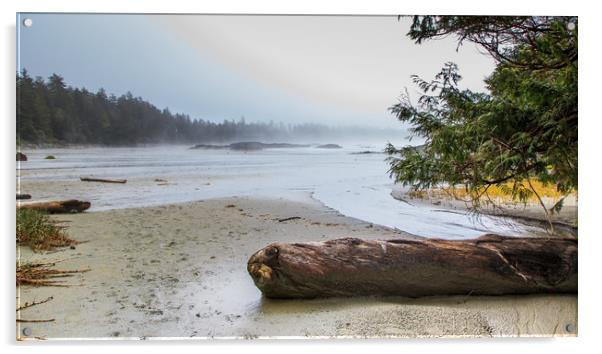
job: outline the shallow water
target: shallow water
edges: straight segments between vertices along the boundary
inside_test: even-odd
[[[407,204],[394,199],[390,194],[394,186],[389,176],[384,154],[351,154],[367,150],[382,150],[382,145],[348,145],[342,149],[294,148],[246,152],[222,150],[191,150],[186,146],[172,146],[125,148],[89,148],[43,149],[25,151],[30,161],[20,163],[21,193],[32,193],[36,199],[74,198],[92,201],[92,211],[148,206],[232,196],[250,196],[295,198],[301,193],[312,193],[314,198],[348,216],[402,230],[420,236],[433,236],[452,239],[475,237],[487,232],[509,235],[531,233],[534,229],[505,219],[484,216],[478,220],[466,214],[445,212],[436,206]],[[79,182],[79,176],[128,179],[127,185]],[[44,160],[46,155],[55,155],[57,160]]]

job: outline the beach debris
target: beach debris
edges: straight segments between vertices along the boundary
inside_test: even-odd
[[[32,307],[46,303],[54,299],[50,296],[44,300],[40,301],[25,302],[22,306],[18,306],[16,309],[17,316],[16,321],[18,323],[35,323],[54,322],[55,320],[54,318],[48,319],[27,319],[21,318],[21,311]],[[24,337],[17,336],[17,340],[21,340],[24,338],[30,338],[32,334],[32,330],[28,327],[24,327],[21,332]],[[32,337],[38,339],[46,339],[41,337]]]
[[[53,286],[66,287],[70,285],[55,279],[60,278],[70,277],[77,273],[81,273],[89,271],[89,269],[77,270],[63,270],[53,269],[57,262],[45,263],[23,263],[17,262],[16,267],[16,283],[17,287],[26,285],[33,286]],[[20,316],[23,310],[52,301],[55,297],[51,296],[44,300],[38,301],[26,302],[22,305],[16,308],[17,316],[16,323],[37,323],[54,322],[55,318],[47,319],[25,319]],[[30,337],[32,331],[28,328],[23,328],[23,336]],[[46,339],[42,337],[32,337],[38,339]],[[22,340],[22,337],[17,337],[17,340]]]
[[[57,158],[53,155],[49,155],[44,158],[47,160],[53,160]]]
[[[28,160],[27,156],[23,153],[21,152],[17,152],[16,155],[16,161],[28,161]]]
[[[125,179],[105,179],[89,177],[80,177],[80,181],[89,182],[111,183],[116,183],[123,184],[127,183],[127,180]]]
[[[43,201],[21,202],[17,203],[17,209],[26,209],[42,211],[50,213],[73,213],[82,212],[90,208],[91,202],[72,199],[71,200],[53,201]]]
[[[292,216],[294,217],[289,217],[281,219],[278,219],[278,222],[284,222],[292,220],[297,220],[302,218],[298,216]]]
[[[31,199],[31,195],[29,194],[21,194],[17,193],[16,195],[16,199],[19,200],[27,199]]]
[[[25,309],[51,301],[54,298],[51,296],[41,301],[35,301],[35,300],[30,303],[29,302],[25,302],[22,306],[17,307],[16,311],[18,312]]]
[[[224,207],[226,208],[234,208],[237,206],[233,204],[229,204]]]
[[[546,293],[577,293],[577,272],[578,244],[576,239],[511,237],[494,235],[485,235],[475,239],[463,240],[425,239],[417,240],[400,239],[371,241],[354,238],[345,238],[321,242],[288,244],[275,242],[250,256],[247,269],[256,285],[267,298],[315,298],[320,297],[384,295],[414,297],[441,295],[492,295]]]
[[[58,262],[49,262],[47,263],[25,263],[23,264],[17,263],[16,270],[16,285],[19,286],[27,285],[34,286],[44,286],[67,287],[71,285],[55,279],[62,278],[71,277],[76,274],[87,272],[91,269],[67,270],[53,269]]]
[[[53,322],[56,320],[54,319],[16,319],[16,322],[25,323],[34,323],[49,322]]]

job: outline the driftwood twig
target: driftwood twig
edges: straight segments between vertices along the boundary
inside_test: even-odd
[[[86,182],[92,182],[111,183],[115,183],[124,184],[128,181],[125,179],[106,179],[87,177],[80,177],[80,180]]]
[[[278,222],[283,222],[293,220],[297,220],[302,218],[298,216],[293,216],[295,217],[289,217],[281,219],[278,219]]]

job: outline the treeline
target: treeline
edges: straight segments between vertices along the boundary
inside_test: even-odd
[[[38,144],[83,144],[128,145],[166,143],[182,143],[227,142],[238,140],[257,140],[266,141],[300,139],[317,139],[351,134],[361,136],[366,136],[358,127],[334,128],[317,124],[286,125],[281,123],[246,123],[242,118],[238,121],[226,120],[220,123],[193,118],[184,114],[173,114],[167,109],[160,109],[139,97],[135,97],[129,92],[119,97],[109,95],[102,89],[95,93],[88,90],[67,86],[61,76],[54,74],[46,80],[39,77],[33,78],[24,70],[16,77],[17,93],[17,138],[19,143]],[[377,130],[371,134],[383,133]]]

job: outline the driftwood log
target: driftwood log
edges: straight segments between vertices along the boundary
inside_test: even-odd
[[[62,201],[45,201],[23,202],[17,203],[17,209],[29,209],[48,212],[49,213],[73,213],[82,212],[90,207],[91,203],[86,201],[72,200],[66,200]]]
[[[105,179],[86,177],[80,177],[80,180],[86,182],[92,182],[111,183],[115,183],[124,184],[128,181],[125,179]]]
[[[31,195],[29,194],[21,194],[17,193],[16,195],[16,199],[19,200],[27,199],[31,199]]]
[[[353,238],[346,238],[316,243],[272,244],[254,254],[248,261],[248,270],[256,285],[267,298],[307,298],[364,295],[387,295],[413,297],[440,295],[490,295],[544,293],[577,293],[577,239],[508,237],[493,235],[485,235],[476,239],[459,241],[438,239],[370,241]]]

